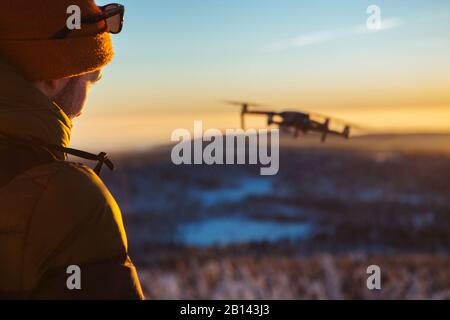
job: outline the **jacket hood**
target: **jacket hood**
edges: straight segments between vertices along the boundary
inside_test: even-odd
[[[0,60],[0,137],[2,133],[12,137],[24,139],[36,138],[47,143],[65,147],[69,146],[72,125],[71,121],[60,107],[26,80],[13,68]],[[65,154],[56,154],[58,158],[65,159]]]

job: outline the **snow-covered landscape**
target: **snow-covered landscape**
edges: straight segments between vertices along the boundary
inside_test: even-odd
[[[257,168],[249,166],[176,166],[171,163],[167,147],[145,153],[116,156],[117,171],[106,175],[106,182],[121,206],[130,244],[130,253],[138,268],[147,297],[152,299],[201,298],[265,298],[269,299],[348,298],[377,299],[450,298],[450,157],[448,153],[412,150],[374,149],[369,138],[366,144],[356,139],[355,148],[341,148],[335,145],[311,147],[307,142],[298,146],[284,145],[281,150],[280,173],[275,177],[260,177]],[[384,290],[378,294],[366,289],[366,268],[373,263],[379,264],[383,271]]]

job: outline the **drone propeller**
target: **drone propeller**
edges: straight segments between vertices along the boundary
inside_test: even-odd
[[[241,128],[245,130],[245,116],[247,113],[260,114],[267,114],[269,117],[269,125],[273,123],[273,118],[276,114],[271,112],[257,111],[250,111],[249,109],[250,107],[254,108],[269,107],[268,105],[257,103],[242,101],[226,100],[222,102],[230,105],[239,106],[242,108],[240,117],[241,119]]]
[[[238,106],[256,107],[269,107],[268,105],[257,103],[249,102],[245,101],[241,101],[225,100],[226,101],[222,101],[226,104]]]

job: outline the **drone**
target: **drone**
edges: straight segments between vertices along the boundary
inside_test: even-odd
[[[255,110],[255,108],[264,107],[266,106],[264,105],[254,103],[230,101],[226,101],[227,104],[242,106],[241,115],[241,125],[242,129],[245,129],[245,115],[253,115],[268,116],[267,126],[277,125],[281,129],[286,129],[293,132],[295,138],[299,137],[300,133],[307,135],[310,132],[317,132],[321,134],[321,141],[325,143],[329,135],[334,135],[348,139],[350,138],[351,126],[346,124],[342,132],[330,129],[331,118],[316,114],[314,116],[325,118],[324,122],[311,119],[314,115],[311,113],[296,111],[275,112],[271,111]]]

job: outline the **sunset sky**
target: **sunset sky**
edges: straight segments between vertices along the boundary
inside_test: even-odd
[[[220,102],[227,99],[256,101],[279,106],[279,110],[294,109],[324,113],[374,128],[378,131],[445,131],[450,132],[450,4],[449,0],[413,1],[371,1],[229,0],[123,0],[126,10],[125,26],[121,34],[113,36],[116,53],[115,61],[105,69],[102,81],[94,86],[83,116],[74,121],[73,145],[77,147],[112,150],[140,148],[170,142],[170,133],[179,127],[192,128],[193,120],[204,120],[208,127],[231,128],[239,126],[238,109]],[[381,8],[382,30],[372,32],[366,28],[367,6],[375,4]],[[102,5],[108,1],[97,1]]]

